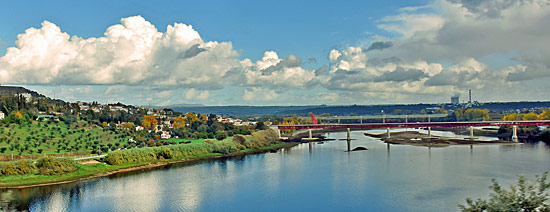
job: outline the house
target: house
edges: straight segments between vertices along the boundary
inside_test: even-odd
[[[53,115],[38,115],[36,119],[37,121],[40,120],[46,120],[44,121],[52,120],[59,121],[58,117],[57,117]]]
[[[0,120],[4,119],[5,117],[4,113],[2,112],[0,112]]]
[[[136,131],[144,130],[144,127],[142,126],[137,126],[135,127]]]
[[[166,131],[161,131],[161,138],[163,139],[167,139],[171,138],[171,135]]]

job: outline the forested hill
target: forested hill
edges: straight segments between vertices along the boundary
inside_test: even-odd
[[[261,116],[266,115],[293,115],[306,116],[310,111],[314,114],[319,114],[328,113],[334,115],[368,115],[385,113],[386,114],[393,114],[397,111],[402,114],[420,113],[423,109],[427,111],[434,108],[443,108],[447,110],[453,110],[464,107],[464,105],[440,104],[402,104],[400,105],[360,105],[338,106],[326,106],[322,105],[312,106],[199,106],[177,107],[172,107],[173,111],[184,112],[191,112],[204,114],[208,114],[212,113],[222,115],[242,117],[254,116],[255,115]],[[500,102],[480,103],[469,107],[474,108],[487,109],[493,113],[524,112],[536,108],[550,108],[550,101],[544,101],[542,102]]]
[[[33,97],[45,97],[45,96],[34,91],[27,89],[23,87],[7,86],[0,86],[0,96],[5,96],[17,94],[29,94]]]

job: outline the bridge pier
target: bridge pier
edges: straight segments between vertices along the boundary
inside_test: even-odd
[[[517,127],[515,124],[513,127],[513,133],[512,138],[513,142],[518,142]]]
[[[473,126],[470,126],[470,139],[473,140],[474,138],[474,130]]]
[[[428,127],[428,138],[431,138],[431,127]]]
[[[390,132],[390,128],[387,128],[387,139],[390,139],[391,137]]]
[[[309,139],[312,139],[312,129],[309,129]]]
[[[346,138],[347,144],[347,150],[348,152],[351,151],[351,129],[349,128],[347,128],[347,140]]]

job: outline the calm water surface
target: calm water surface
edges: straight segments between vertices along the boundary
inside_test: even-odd
[[[273,153],[174,165],[164,168],[123,174],[64,185],[16,190],[14,194],[21,207],[27,208],[31,211],[241,211],[458,211],[457,204],[463,203],[466,197],[478,198],[487,196],[491,178],[495,178],[502,184],[514,183],[521,172],[530,177],[550,170],[550,148],[544,144],[496,145],[453,146],[444,148],[433,148],[393,145],[389,147],[380,141],[366,137],[360,132],[352,132],[352,147],[363,146],[370,150],[346,153],[346,142],[337,140],[318,144],[305,144]],[[346,133],[330,133],[328,137],[337,139],[346,137]],[[432,132],[437,135],[445,132]]]

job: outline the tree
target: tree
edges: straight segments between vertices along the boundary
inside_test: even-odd
[[[550,109],[548,109],[546,110],[540,114],[539,113],[538,119],[541,120],[550,120]]]
[[[107,122],[102,122],[102,127],[104,128],[109,124]]]
[[[196,114],[192,113],[193,112],[188,112],[185,116],[186,121],[190,123],[195,122],[193,121],[197,121],[199,120]]]
[[[523,120],[537,120],[538,116],[539,115],[533,112],[532,112],[524,115],[523,116]]]
[[[145,115],[143,121],[142,120],[142,125],[146,128],[151,128],[151,127],[155,128],[156,127],[158,122],[153,115]]]
[[[523,175],[519,175],[518,183],[517,186],[511,185],[509,190],[501,187],[494,179],[492,180],[493,184],[489,188],[494,192],[490,194],[489,200],[484,200],[478,199],[474,202],[471,198],[466,199],[467,206],[459,204],[459,208],[463,211],[473,212],[490,211],[550,211],[550,205],[548,201],[550,196],[546,191],[550,188],[550,182],[547,182],[547,171],[540,178],[537,174],[533,182],[527,180]]]
[[[122,123],[124,124],[122,125],[124,129],[131,130],[133,130],[135,125],[134,124],[133,122],[124,122],[126,123]]]
[[[174,128],[181,128],[185,127],[185,119],[183,117],[179,116],[177,117],[175,117],[174,120]]]
[[[200,120],[206,122],[208,120],[208,116],[207,118],[206,114],[202,114],[201,116],[200,114]]]
[[[263,122],[260,121],[256,123],[256,125],[255,129],[258,130],[263,130],[267,128]]]
[[[15,116],[18,118],[20,118],[24,115],[20,112],[18,110],[15,114]]]

